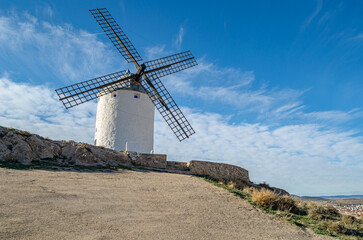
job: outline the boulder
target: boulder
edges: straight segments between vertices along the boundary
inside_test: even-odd
[[[33,135],[26,139],[26,141],[29,145],[38,159],[49,159],[53,158],[60,157],[62,151],[60,146],[56,144],[49,140],[44,139],[37,135]]]
[[[120,165],[125,166],[131,166],[132,164],[129,158],[126,153],[112,150],[110,149],[100,148],[92,145],[81,143],[76,146],[73,156],[71,158],[75,165],[90,166],[116,166]]]
[[[7,146],[5,143],[0,140],[0,159],[6,158],[6,156],[7,156],[11,153],[10,149],[12,149],[12,145]]]
[[[32,150],[28,143],[25,141],[19,141],[19,142],[14,145],[13,145],[11,153],[11,154],[7,156],[12,158],[12,160],[16,160],[21,163],[24,164],[29,164],[34,160],[36,159],[36,155]]]

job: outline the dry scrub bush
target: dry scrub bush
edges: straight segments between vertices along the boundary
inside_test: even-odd
[[[228,187],[232,188],[236,188],[236,183],[231,181],[230,180],[227,184]]]
[[[309,210],[308,211],[309,216],[310,216],[314,219],[318,220],[327,219],[333,219],[341,216],[338,210],[333,207],[329,205],[327,207],[319,206],[315,205],[317,204],[311,204],[309,205],[308,206]]]
[[[259,189],[253,189],[251,196],[253,201],[258,204],[265,207],[270,208],[274,207],[276,199],[277,199],[277,195],[272,192],[272,191],[265,189],[257,190]]]
[[[300,214],[305,215],[307,214],[308,210],[308,204],[305,202],[299,199],[296,198],[294,199],[296,207],[300,210]]]
[[[243,193],[244,193],[251,196],[253,191],[256,189],[252,187],[246,187],[244,188],[243,189]]]
[[[277,210],[289,212],[298,212],[299,209],[297,207],[294,200],[289,196],[285,195],[283,196],[279,196],[270,190],[266,189],[254,189],[252,192],[251,196],[253,201],[258,204],[273,210]]]
[[[356,217],[348,215],[342,215],[342,221],[341,219],[342,223],[344,223],[346,225],[352,225],[358,223],[359,223],[359,219],[356,218]]]
[[[348,229],[349,230],[353,230],[359,232],[363,232],[363,221],[360,219],[353,216],[347,215],[342,215],[341,223],[345,226],[344,227]]]
[[[345,226],[340,222],[328,222],[331,224],[328,224],[327,229],[331,232],[338,234],[342,234],[346,233],[347,230]]]

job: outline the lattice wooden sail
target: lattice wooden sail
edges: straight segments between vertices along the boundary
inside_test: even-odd
[[[154,74],[153,75],[158,77],[159,78],[178,72],[183,70],[197,65],[197,63],[195,59],[192,55],[190,51],[180,53],[176,54],[162,58],[157,59],[149,61],[144,63],[146,66],[146,72],[150,71]],[[156,71],[155,72],[156,69],[160,69]]]
[[[148,92],[151,99],[162,116],[178,139],[181,141],[187,138],[196,132],[194,130],[173,99],[164,85],[156,75],[147,74],[146,80],[142,81],[142,85]]]
[[[60,101],[62,101],[64,105],[67,109],[83,103],[94,99],[98,97],[114,91],[121,88],[127,87],[127,82],[125,81],[132,78],[128,75],[126,71],[122,71],[96,78],[61,88],[55,90],[58,95]]]
[[[131,42],[121,28],[116,22],[106,8],[96,8],[98,9],[89,10],[104,31],[113,44],[126,60],[129,63],[133,62],[142,61],[141,57]]]

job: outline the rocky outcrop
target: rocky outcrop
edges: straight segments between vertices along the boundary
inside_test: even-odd
[[[109,149],[104,149],[84,143],[77,143],[73,141],[55,141],[48,139],[46,139],[38,135],[19,130],[1,127],[0,128],[0,160],[10,161],[25,164],[31,164],[31,162],[39,160],[51,160],[58,164],[67,165],[94,166],[131,166],[132,164],[130,159],[127,153],[116,151]]]

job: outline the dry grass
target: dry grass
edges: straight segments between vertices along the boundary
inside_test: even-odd
[[[270,190],[262,188],[263,189],[253,189],[251,196],[253,201],[258,204],[264,207],[274,210],[276,210],[288,212],[297,212],[298,208],[295,203],[294,199],[287,195],[281,196],[279,196]]]
[[[316,220],[331,219],[335,219],[340,217],[341,216],[338,210],[331,206],[332,205],[325,206],[327,207],[319,206],[318,206],[315,204],[310,203],[308,207],[308,212],[309,216]]]
[[[244,193],[251,196],[253,191],[256,189],[252,187],[247,187],[242,190],[243,192]]]
[[[322,220],[324,221],[320,221],[318,225],[320,228],[327,229],[328,232],[334,234],[345,234],[347,232],[347,228],[340,222],[335,222],[331,220]]]

